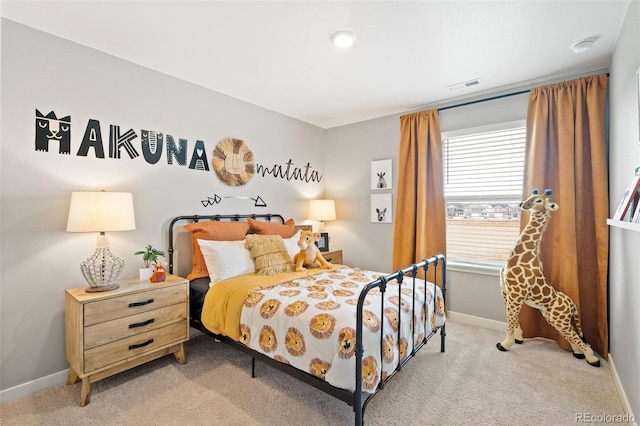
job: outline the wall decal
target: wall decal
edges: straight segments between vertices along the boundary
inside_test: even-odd
[[[207,158],[205,151],[204,143],[199,140],[196,143],[194,150],[194,154],[192,157],[189,167],[190,169],[201,170],[209,171],[209,168]]]
[[[258,196],[254,198],[246,196],[226,196],[225,199],[245,199],[254,201],[254,207],[267,207],[267,205],[262,198]],[[200,200],[204,207],[217,204],[221,203],[222,198],[215,193],[213,197],[209,197],[205,200]]]
[[[101,130],[99,121],[97,120],[90,119],[87,125],[82,141],[81,145],[77,153],[77,156],[87,156],[88,154],[89,148],[94,148],[94,151],[96,158],[105,158],[104,154]]]
[[[135,158],[140,155],[130,142],[136,138],[137,138],[137,135],[131,128],[123,134],[120,133],[120,126],[114,125],[110,125],[109,150],[109,154],[110,158],[121,158],[121,150],[123,149],[126,151],[130,158]]]
[[[217,204],[220,203],[221,199],[218,195],[214,194],[214,196],[212,197],[207,197],[207,199],[205,200],[201,200],[201,202],[205,208],[206,206]]]
[[[175,143],[174,139],[172,135],[167,135],[167,162],[169,165],[173,164],[172,158],[175,158],[178,164],[182,166],[186,165],[186,159],[187,139],[179,139],[179,148]]]
[[[101,122],[96,119],[88,119],[76,156],[87,157],[91,154],[96,158],[105,159],[105,143],[108,143],[107,150],[109,159],[122,160],[123,150],[131,160],[142,157],[149,166],[157,164],[165,152],[167,165],[186,166],[191,170],[210,171],[205,141],[196,140],[187,166],[187,159],[189,148],[187,139],[173,137],[173,135],[141,128],[139,148],[137,144],[138,133],[133,128],[123,132],[118,124],[109,124],[109,136],[107,142],[103,138]],[[323,176],[307,162],[305,166],[296,167],[292,159],[283,164],[274,164],[271,168],[254,163],[253,153],[241,139],[228,138],[219,143],[213,151],[213,167],[220,179],[225,183],[232,186],[246,185],[256,174],[263,176],[269,175],[288,181],[296,180],[304,182],[321,182]],[[48,152],[51,143],[58,143],[59,154],[71,155],[71,115],[58,118],[54,110],[45,115],[35,108],[35,151]],[[259,207],[266,206],[260,197],[252,198]]]
[[[35,143],[35,150],[47,152],[51,141],[59,144],[59,154],[70,154],[71,138],[71,120],[70,116],[63,117],[58,119],[54,111],[52,111],[45,116],[36,108]]]
[[[219,178],[225,183],[231,186],[242,186],[249,182],[252,178],[255,170],[253,154],[243,140],[232,138],[228,138],[217,144],[214,150],[214,155],[213,166]]]
[[[258,164],[256,167],[256,173],[264,177],[266,174],[270,174],[277,178],[279,177],[288,181],[295,180],[300,180],[308,183],[309,181],[320,182],[324,177],[314,170],[309,170],[313,167],[308,163],[303,168],[292,167],[294,164],[290,158],[289,161],[284,165],[275,165],[270,169]]]
[[[254,207],[267,207],[267,205],[259,195],[255,198],[253,198],[245,196],[227,196],[226,198],[245,199],[252,200],[256,203],[254,203]]]
[[[148,164],[156,164],[160,159],[162,155],[164,138],[162,133],[156,133],[155,131],[141,130],[141,137],[142,149],[143,155]]]

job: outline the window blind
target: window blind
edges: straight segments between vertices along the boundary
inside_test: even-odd
[[[447,137],[443,134],[445,196],[447,212],[447,254],[450,259],[493,262],[504,262],[518,237],[520,212],[519,207],[522,190],[526,129],[523,125],[504,129],[476,132]]]

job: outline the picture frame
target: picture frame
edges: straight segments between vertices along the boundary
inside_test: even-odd
[[[392,184],[393,177],[392,174],[392,162],[391,158],[386,160],[376,160],[371,162],[371,190],[388,190],[393,189]]]
[[[388,224],[392,223],[393,214],[392,213],[392,193],[385,193],[383,194],[371,194],[371,222],[376,223]]]
[[[315,242],[317,246],[321,252],[328,252],[329,250],[329,238],[328,233],[324,232],[322,232],[321,231],[319,240]]]

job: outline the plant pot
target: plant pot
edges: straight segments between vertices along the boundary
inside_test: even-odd
[[[139,270],[139,276],[140,280],[145,280],[149,279],[152,274],[154,270],[154,268],[152,267],[146,268],[140,267]]]

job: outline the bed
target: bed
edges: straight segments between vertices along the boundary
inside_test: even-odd
[[[168,272],[187,277],[190,283],[190,322],[193,327],[251,356],[253,378],[257,359],[277,368],[347,403],[354,408],[356,425],[363,425],[365,407],[374,395],[436,334],[440,332],[440,351],[445,352],[446,261],[440,254],[389,274],[332,264],[330,269],[315,268],[295,272],[291,258],[297,251],[298,232],[304,228],[276,214],[232,215],[195,215],[174,217],[169,223]],[[419,278],[429,276],[429,282]]]

